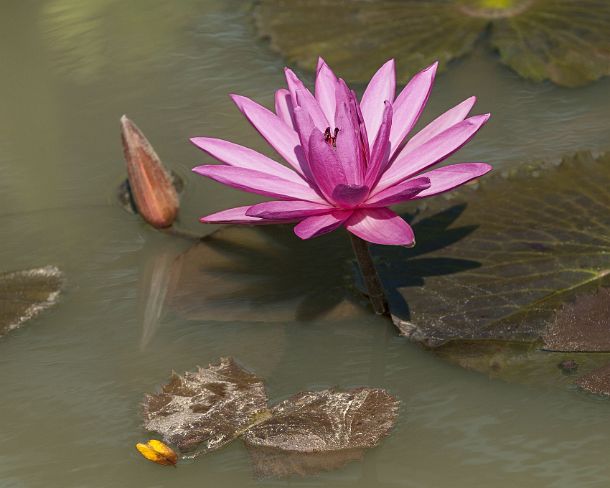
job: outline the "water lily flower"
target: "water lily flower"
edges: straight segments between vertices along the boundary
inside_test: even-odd
[[[275,94],[275,113],[244,96],[232,95],[234,103],[261,135],[291,167],[283,165],[251,149],[220,139],[201,137],[191,139],[194,144],[225,164],[197,166],[193,171],[234,188],[274,198],[272,201],[225,210],[202,218],[205,223],[267,224],[298,222],[293,231],[302,239],[309,239],[343,227],[359,238],[374,244],[412,246],[415,241],[411,226],[387,207],[407,201],[425,198],[449,191],[490,171],[492,166],[479,162],[460,163],[429,170],[467,143],[488,120],[489,114],[468,116],[476,97],[468,98],[438,117],[416,134],[406,139],[422,112],[430,94],[437,67],[436,63],[414,76],[396,97],[395,60],[387,61],[372,78],[361,99],[320,58],[313,94],[292,71],[286,68],[287,89],[280,88]]]

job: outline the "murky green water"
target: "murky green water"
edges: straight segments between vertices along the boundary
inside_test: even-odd
[[[245,295],[236,293],[214,307],[196,296],[209,294],[216,281],[165,288],[157,285],[189,273],[173,269],[174,258],[188,249],[191,243],[156,233],[115,204],[115,188],[124,176],[117,121],[124,112],[140,125],[167,164],[186,179],[180,225],[205,234],[214,229],[198,225],[197,216],[254,200],[250,197],[190,174],[190,168],[206,158],[186,141],[189,136],[208,135],[231,139],[262,150],[265,146],[232,105],[226,93],[239,92],[270,105],[274,88],[282,83],[282,62],[255,34],[248,1],[209,0],[175,2],[100,0],[7,0],[0,7],[0,203],[0,271],[55,264],[67,273],[67,286],[60,305],[0,341],[0,487],[104,487],[279,486],[526,487],[603,487],[609,482],[610,403],[565,388],[524,386],[496,381],[443,362],[396,335],[392,325],[346,306],[330,320],[295,320],[292,311],[299,304],[258,307]],[[386,388],[402,400],[401,415],[392,435],[361,462],[311,478],[255,481],[246,451],[239,442],[174,470],[151,465],[139,457],[133,444],[148,437],[141,428],[138,410],[143,394],[163,384],[172,369],[179,372],[214,361],[222,355],[231,355],[266,378],[271,401],[282,400],[299,389],[367,385]],[[470,94],[479,95],[478,112],[492,111],[492,121],[458,157],[463,161],[487,161],[501,169],[523,159],[555,158],[567,151],[608,148],[610,79],[575,91],[523,81],[481,49],[439,77],[425,116],[427,120]],[[315,272],[285,277],[286,268],[280,265],[267,271],[281,283],[320,292]]]

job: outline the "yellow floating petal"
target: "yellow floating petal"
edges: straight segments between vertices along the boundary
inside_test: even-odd
[[[177,462],[177,455],[171,448],[160,441],[156,440],[149,440],[146,444],[140,443],[136,443],[136,449],[147,459],[158,464],[175,466]]]

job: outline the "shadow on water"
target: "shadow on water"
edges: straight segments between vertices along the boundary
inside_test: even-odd
[[[141,288],[144,293],[144,322],[158,321],[165,307],[189,320],[234,321],[306,321],[323,319],[332,320],[347,318],[370,313],[346,232],[341,231],[303,242],[294,235],[291,226],[230,226],[220,229],[168,262],[167,252],[155,252],[143,275]],[[406,318],[410,309],[398,289],[406,287],[423,286],[427,277],[457,273],[479,267],[480,263],[471,260],[439,257],[427,258],[427,254],[459,241],[476,230],[475,225],[450,228],[467,207],[463,204],[454,206],[414,223],[414,230],[419,239],[416,247],[410,249],[387,246],[374,246],[372,252],[392,305],[392,312]],[[416,214],[403,215],[409,222],[417,218]]]

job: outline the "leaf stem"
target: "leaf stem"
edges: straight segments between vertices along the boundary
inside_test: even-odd
[[[387,302],[383,288],[369,251],[368,243],[362,239],[350,233],[352,246],[366,287],[368,296],[375,313],[375,314],[389,316],[389,311]]]

